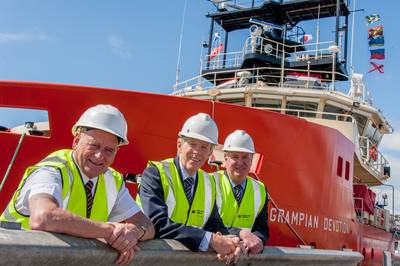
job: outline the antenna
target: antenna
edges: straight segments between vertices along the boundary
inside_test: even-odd
[[[179,44],[178,53],[177,63],[176,74],[176,79],[175,83],[174,90],[175,91],[179,82],[180,68],[181,50],[182,46],[183,32],[184,27],[185,19],[187,4],[187,0],[185,0],[184,5],[184,7],[182,15],[182,20],[181,27]]]

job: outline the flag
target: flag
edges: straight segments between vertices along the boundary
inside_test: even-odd
[[[304,44],[308,43],[309,42],[313,39],[313,36],[310,34],[306,34],[304,35],[300,38],[300,42]]]
[[[212,60],[223,50],[223,45],[221,42],[218,46],[214,47],[209,56],[211,61]]]
[[[380,26],[371,27],[373,28],[368,29],[368,38],[370,39],[377,36],[383,36],[383,25],[378,25]]]
[[[375,36],[377,37],[370,38],[369,41],[369,46],[384,46],[384,36]]]
[[[380,60],[385,59],[385,49],[381,48],[381,49],[370,50],[371,55],[370,58],[371,59],[378,59]]]
[[[220,33],[218,32],[214,32],[214,37],[213,42],[218,41],[216,40],[220,40]]]
[[[365,16],[366,23],[369,24],[380,21],[380,17],[379,14],[370,14],[372,15]]]
[[[367,72],[370,73],[374,71],[378,71],[380,73],[384,73],[384,67],[383,69],[384,65],[382,64],[378,64],[374,62],[370,62],[370,63],[372,66],[372,68]]]

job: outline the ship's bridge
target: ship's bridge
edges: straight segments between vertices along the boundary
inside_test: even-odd
[[[217,12],[207,15],[211,20],[210,34],[208,43],[203,46],[208,49],[201,61],[201,74],[211,81],[216,79],[221,80],[234,77],[228,75],[234,70],[259,67],[271,67],[267,69],[259,69],[264,72],[264,81],[274,83],[282,82],[278,79],[273,79],[282,71],[292,68],[319,71],[326,70],[321,78],[330,79],[332,74],[337,73],[334,80],[346,80],[348,75],[346,67],[347,56],[348,4],[346,0],[323,0],[319,1],[305,0],[293,0],[287,1],[283,0],[257,1],[242,1],[211,0],[217,7]],[[316,42],[312,43],[303,28],[299,26],[301,22],[311,20],[321,21],[322,19],[336,17],[335,37],[333,41],[322,42],[319,38],[319,33],[317,33]],[[233,52],[228,51],[228,37],[231,32],[248,28],[250,36],[244,42],[242,50]],[[215,30],[215,26],[219,26],[219,30]],[[218,37],[214,37],[217,32]]]
[[[181,83],[174,88],[174,95],[178,95],[246,106],[296,116],[321,125],[333,128],[338,130],[356,145],[354,160],[354,182],[371,186],[383,184],[390,175],[390,170],[388,162],[378,148],[384,134],[392,133],[393,129],[381,112],[373,104],[367,89],[364,85],[362,75],[354,73],[350,80],[351,88],[348,92],[333,80],[327,80],[322,78],[324,71],[305,71],[301,69],[292,69],[287,72],[291,75],[273,77],[283,81],[279,83],[267,83],[265,75],[272,76],[265,73],[262,68],[246,69],[232,71],[226,75],[232,78],[211,81],[202,75]]]

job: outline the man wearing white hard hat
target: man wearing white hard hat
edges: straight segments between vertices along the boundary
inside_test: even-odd
[[[208,159],[218,141],[218,130],[216,124],[208,114],[200,113],[187,119],[178,135],[176,157],[157,162],[149,162],[149,166],[145,170],[141,179],[137,201],[141,203],[144,213],[149,216],[155,226],[156,238],[174,239],[179,241],[193,251],[202,251],[213,250],[218,253],[218,257],[226,262],[237,261],[240,253],[239,240],[237,237],[222,236],[228,233],[219,216],[215,203],[215,183],[212,176],[200,169]]]
[[[35,165],[27,168],[21,182],[10,203],[0,218],[1,221],[20,222],[23,228],[62,233],[88,238],[103,238],[120,253],[115,263],[124,264],[130,262],[138,249],[137,245],[138,241],[150,239],[154,237],[154,228],[151,222],[140,210],[126,188],[121,174],[110,167],[120,146],[128,144],[127,133],[127,123],[122,113],[116,108],[110,105],[97,105],[86,110],[72,128],[73,140],[72,149],[57,150]]]
[[[228,227],[231,234],[238,235],[243,243],[244,249],[251,254],[257,254],[262,252],[265,243],[269,237],[268,218],[268,197],[266,189],[263,183],[254,179],[248,175],[251,167],[253,156],[255,152],[253,140],[249,134],[242,130],[236,130],[227,137],[224,143],[224,158],[226,171],[219,171],[214,173],[217,189],[217,204],[219,213],[226,227]]]

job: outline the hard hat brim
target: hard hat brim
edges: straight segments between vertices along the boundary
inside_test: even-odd
[[[84,127],[96,129],[104,131],[113,135],[122,140],[121,144],[120,142],[118,146],[127,145],[129,144],[129,141],[121,136],[120,136],[111,130],[105,129],[107,128],[102,128],[94,126],[88,125],[83,125],[75,124],[72,128],[72,133],[74,137],[76,133],[76,132],[79,127]]]
[[[199,134],[195,133],[192,132],[187,134],[180,132],[179,131],[179,136],[188,137],[186,138],[191,138],[207,142],[214,145],[215,145],[219,144],[211,139]]]
[[[223,151],[230,152],[243,152],[253,154],[255,154],[255,151],[253,150],[248,149],[244,148],[234,147],[236,148],[223,148]]]

